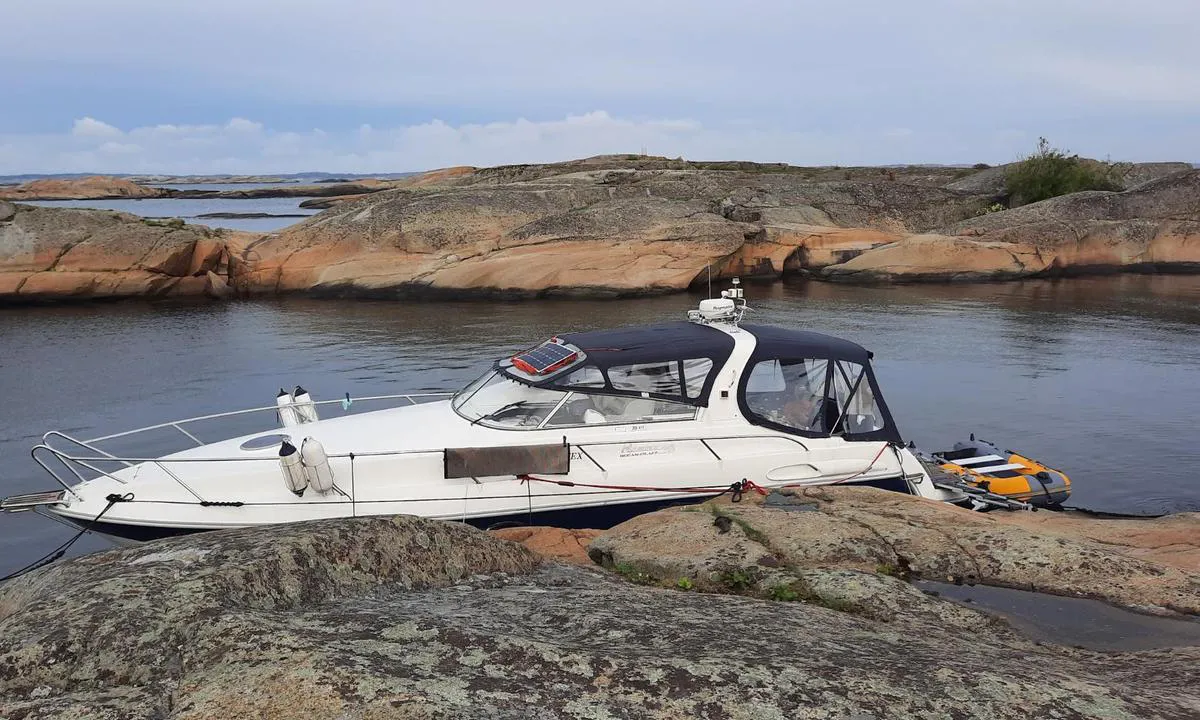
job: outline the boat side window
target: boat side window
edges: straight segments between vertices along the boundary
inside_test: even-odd
[[[745,398],[746,404],[751,413],[772,423],[807,432],[826,432],[825,417],[832,402],[827,402],[825,393],[829,362],[823,359],[799,359],[777,360],[762,360],[752,368],[747,384]]]
[[[577,369],[573,371],[560,381],[555,381],[564,386],[584,388],[603,388],[606,384],[605,378],[601,370],[594,366],[589,365]]]
[[[691,399],[698,399],[702,392],[707,378],[713,367],[713,360],[706,358],[682,360],[682,364],[685,387],[687,397]]]
[[[680,396],[681,392],[680,366],[674,360],[665,362],[643,363],[608,368],[608,376],[613,388],[618,390]]]
[[[837,360],[833,377],[833,394],[837,402],[838,411],[846,418],[842,424],[845,431],[852,434],[868,432],[883,429],[884,422],[864,367],[860,364]]]
[[[600,424],[621,424],[694,419],[697,408],[683,403],[645,398],[595,394],[571,393],[566,402],[562,404],[546,422],[544,427],[558,427]]]

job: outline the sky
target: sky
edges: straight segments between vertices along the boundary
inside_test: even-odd
[[[1200,0],[817,0],[608,0],[598,3],[531,0],[454,0],[446,2],[263,0],[28,0],[5,3],[0,59],[0,174],[71,172],[173,173],[402,172],[450,166],[554,161],[599,154],[639,152],[695,160],[749,160],[810,165],[1009,162],[1033,150],[1039,136],[1080,155],[1126,161],[1200,160]]]

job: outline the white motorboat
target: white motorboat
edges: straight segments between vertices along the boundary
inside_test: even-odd
[[[962,501],[962,489],[938,480],[903,443],[872,371],[871,353],[855,343],[822,334],[741,323],[746,305],[738,286],[702,303],[685,322],[563,334],[499,362],[457,393],[391,396],[315,403],[299,388],[268,407],[171,422],[87,441],[50,431],[31,454],[62,488],[3,500],[7,511],[31,511],[123,541],[139,541],[197,531],[336,517],[412,514],[488,527],[516,523],[604,527],[658,506],[759,489],[836,484],[873,486],[945,501]],[[163,430],[193,446],[176,452],[139,456],[116,452],[113,445]],[[202,442],[199,425],[258,417],[271,427],[215,442]],[[381,402],[400,406],[364,411],[359,408]]]

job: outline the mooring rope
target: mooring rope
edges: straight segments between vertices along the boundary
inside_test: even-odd
[[[49,564],[60,558],[81,537],[92,528],[84,526],[75,535],[50,553],[38,560],[1,578],[0,582],[5,582],[14,579],[34,570]],[[106,496],[107,504],[91,521],[86,521],[93,525],[97,523],[113,505],[119,502],[133,501],[133,492],[120,495],[114,493]]]

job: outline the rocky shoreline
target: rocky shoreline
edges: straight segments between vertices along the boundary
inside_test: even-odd
[[[1200,171],[1178,162],[1129,165],[1124,176],[1125,190],[1082,192],[1003,210],[1004,168],[807,168],[749,163],[700,163],[636,156],[604,156],[564,163],[486,168],[450,168],[398,180],[317,185],[324,211],[272,235],[240,236],[223,248],[229,267],[223,279],[234,294],[246,296],[294,293],[340,297],[623,297],[684,291],[733,276],[768,281],[791,278],[857,283],[990,281],[1120,272],[1200,273]],[[53,258],[72,255],[81,235],[98,222],[78,210],[53,221],[34,222],[37,214],[5,204],[0,211],[0,302],[162,295],[159,283],[140,287],[118,277],[148,269],[123,260],[145,255],[147,238],[127,215],[130,231],[106,244],[115,257],[88,272],[115,274],[76,288]],[[178,283],[177,294],[203,294],[197,283]],[[228,197],[251,197],[258,190],[244,190]],[[47,289],[27,295],[24,287]]]
[[[775,501],[714,502],[656,512],[600,533],[519,528],[521,545],[457,524],[404,516],[323,521],[197,535],[87,556],[41,569],[0,586],[0,714],[6,718],[297,717],[315,718],[740,717],[1025,717],[1190,718],[1200,712],[1200,694],[1192,681],[1200,645],[1186,638],[1151,649],[1098,652],[1044,640],[993,614],[920,590],[916,578],[999,585],[1096,598],[1127,609],[1195,620],[1200,610],[1200,515],[1194,513],[1153,520],[1087,520],[1052,513],[984,515],[876,489],[819,488]]]
[[[215,230],[174,219],[155,221],[120,212],[33,207],[0,201],[0,303],[37,303],[137,297],[206,297],[220,300],[231,296],[230,282],[236,275],[241,245],[252,240],[247,234]]]
[[[106,176],[94,176],[85,178],[66,180],[55,179],[37,180],[11,187],[0,187],[0,200],[19,201],[118,199],[241,199],[307,197],[334,197],[369,194],[393,187],[394,182],[370,179],[308,185],[294,184],[283,184],[267,187],[228,190],[180,189],[143,185],[126,179]]]

